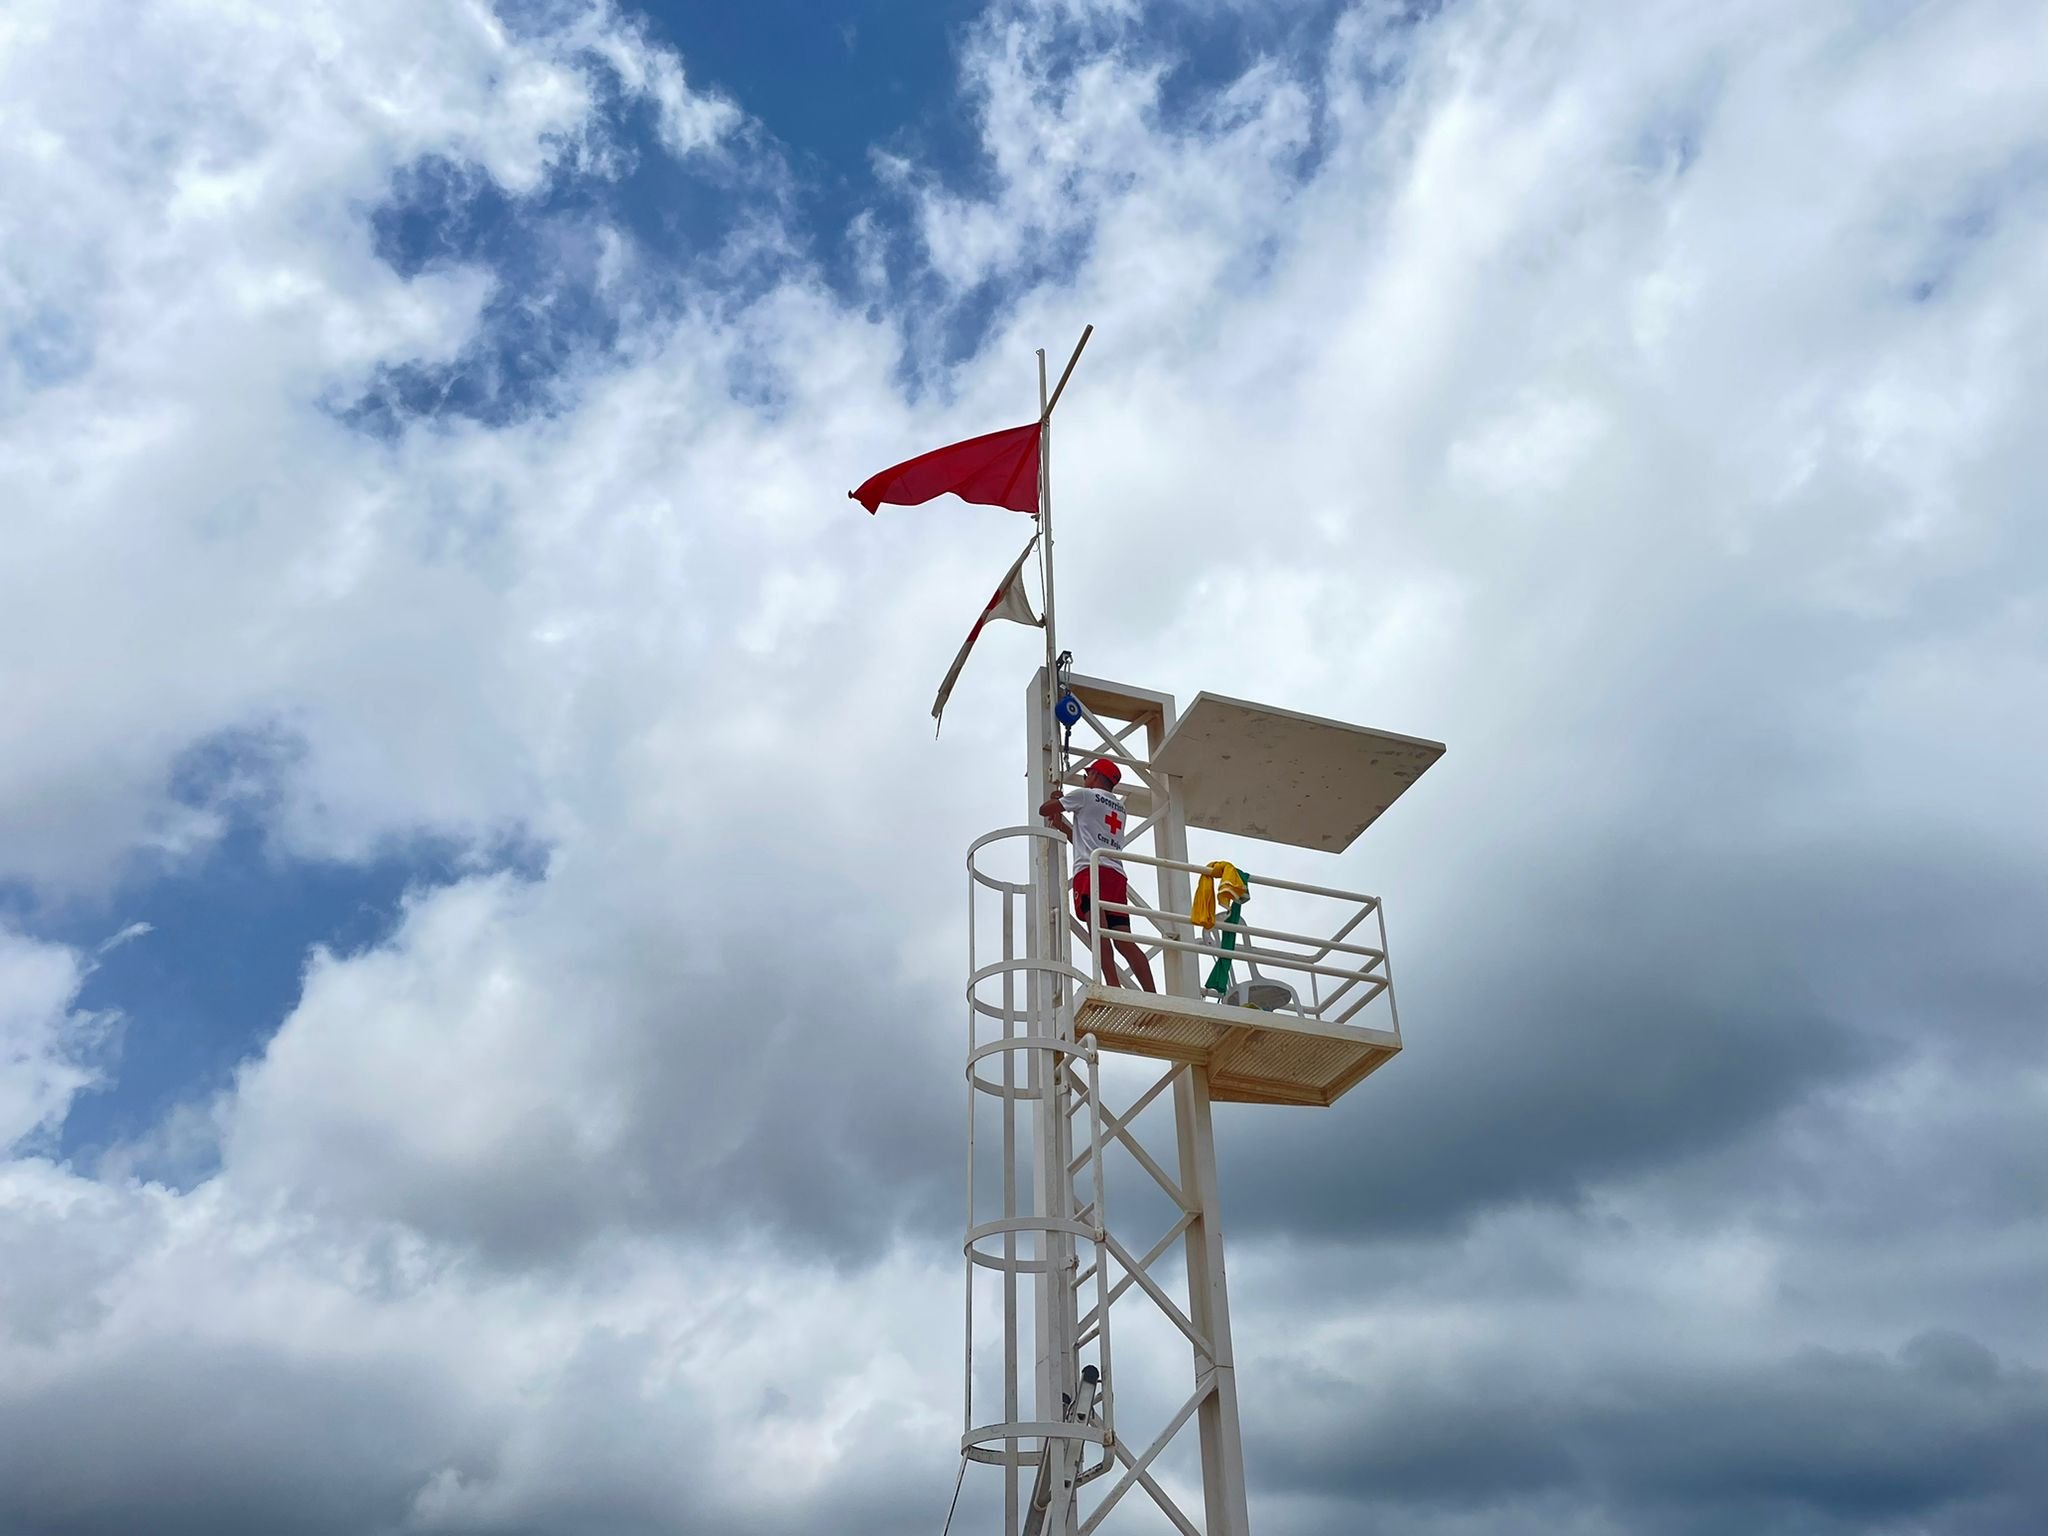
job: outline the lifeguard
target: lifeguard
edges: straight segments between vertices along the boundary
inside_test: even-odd
[[[1088,855],[1102,849],[1099,865],[1100,895],[1106,903],[1129,904],[1129,887],[1122,862],[1113,856],[1122,850],[1126,814],[1124,804],[1112,791],[1122,777],[1116,763],[1100,757],[1087,767],[1082,789],[1049,798],[1039,809],[1045,821],[1065,834],[1076,849],[1077,867],[1072,882],[1074,910],[1084,923],[1088,920],[1092,896]],[[1133,939],[1104,936],[1100,942],[1104,980],[1121,985],[1112,949],[1123,956],[1140,988],[1148,992],[1156,992],[1147,956]],[[1132,926],[1128,912],[1105,911],[1101,927],[1130,933]]]

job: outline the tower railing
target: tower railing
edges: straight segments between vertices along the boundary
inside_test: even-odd
[[[1262,893],[1287,893],[1310,900],[1297,904],[1311,914],[1312,926],[1333,925],[1325,935],[1220,918],[1213,928],[1199,929],[1188,914],[1164,911],[1135,900],[1116,902],[1091,896],[1087,921],[1082,925],[1091,981],[1098,985],[1120,979],[1104,973],[1103,940],[1136,942],[1150,952],[1169,951],[1219,961],[1243,962],[1252,981],[1275,979],[1267,973],[1300,980],[1284,988],[1293,998],[1266,1009],[1326,1024],[1346,1024],[1384,995],[1388,1004],[1388,1030],[1398,1037],[1398,1016],[1393,999],[1383,909],[1377,896],[1260,875],[1251,879],[1253,899]],[[1208,866],[1125,851],[1110,856],[1123,863],[1202,876]],[[1104,852],[1098,849],[1088,855],[1089,891],[1098,893]],[[1111,929],[1104,921],[1108,914],[1128,914],[1133,920],[1132,930]],[[1376,944],[1360,943],[1355,937],[1363,927]],[[1228,993],[1205,992],[1214,1001]]]

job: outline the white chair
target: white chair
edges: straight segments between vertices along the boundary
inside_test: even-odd
[[[1263,977],[1256,963],[1247,958],[1243,960],[1249,974],[1247,979],[1234,984],[1222,994],[1220,1001],[1227,1006],[1245,1007],[1259,1011],[1301,1013],[1297,991],[1285,981]],[[1226,920],[1211,931],[1219,936],[1228,929],[1242,927]]]
[[[1284,982],[1259,976],[1255,973],[1251,978],[1233,985],[1222,997],[1224,1005],[1255,1009],[1259,1011],[1300,1013],[1298,996],[1293,987]]]

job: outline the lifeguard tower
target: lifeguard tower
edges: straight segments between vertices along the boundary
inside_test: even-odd
[[[1202,692],[1183,713],[1168,693],[1070,673],[1056,638],[1051,487],[1052,414],[1093,331],[1088,327],[1052,390],[1039,352],[1037,422],[958,442],[888,468],[849,494],[865,506],[917,505],[943,494],[1034,515],[1037,528],[970,633],[932,708],[937,718],[971,648],[992,617],[1043,626],[1046,658],[1026,693],[1027,821],[980,836],[969,848],[968,1112],[964,1413],[950,1530],[970,1468],[998,1468],[1001,1486],[970,1502],[975,1529],[1011,1536],[1089,1536],[1113,1520],[1115,1532],[1174,1529],[1186,1536],[1247,1536],[1248,1514],[1210,1106],[1220,1100],[1293,1107],[1331,1105],[1402,1049],[1383,914],[1377,897],[1259,871],[1259,851],[1234,845],[1205,865],[1190,861],[1188,831],[1341,854],[1440,756],[1442,744]],[[1092,902],[1083,920],[1070,912],[1068,841],[1038,819],[1038,807],[1100,757],[1119,766],[1128,899]],[[1101,941],[1109,916],[1122,914],[1161,982],[1153,994],[1106,970]],[[1043,619],[1034,618],[1016,586],[1035,546],[1042,562]],[[1207,875],[1233,899],[1194,906],[1196,881]],[[1112,1337],[1129,1366],[1120,1380]]]
[[[1189,828],[1340,854],[1444,751],[1442,744],[1203,693],[1182,714],[1167,693],[1042,670],[1027,693],[1030,823],[989,832],[969,848],[969,1123],[964,1457],[1002,1470],[1003,1536],[1086,1536],[1098,1530],[1178,1530],[1186,1536],[1247,1536],[1248,1519],[1211,1117],[1212,1102],[1327,1107],[1401,1050],[1383,912],[1376,896],[1260,875],[1250,847],[1252,901],[1203,930],[1191,918],[1192,887],[1206,869],[1188,859]],[[1070,913],[1066,838],[1037,822],[1034,808],[1098,756],[1121,766],[1129,901],[1093,903],[1086,924]],[[1121,1396],[1111,1338],[1136,1307],[1167,1320],[1191,1362],[1177,1403],[1134,1423],[1135,1392]],[[1110,1212],[1105,1166],[1126,1158],[1165,1199],[1165,1230],[1129,1233]],[[1104,975],[1100,938],[1108,911],[1126,911],[1161,980],[1156,996]],[[1103,1076],[1124,1057],[1156,1065],[1149,1082],[1113,1106]],[[1171,1143],[1148,1147],[1132,1122],[1156,1103],[1171,1103]],[[1175,1479],[1163,1471],[1191,1425],[1200,1450]],[[1177,1246],[1185,1267],[1185,1305],[1160,1266]],[[1157,1328],[1143,1364],[1157,1387]],[[1054,700],[1075,724],[1062,731]]]

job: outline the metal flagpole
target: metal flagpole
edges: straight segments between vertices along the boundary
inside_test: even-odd
[[[1052,413],[1092,335],[1092,324],[1086,325],[1058,380],[1048,395],[1045,350],[1036,349],[1040,406],[1039,529],[1043,567],[1043,597],[1045,642],[1044,687],[1042,699],[1045,786],[1047,795],[1061,794],[1065,769],[1056,714],[1059,692],[1054,545],[1050,483]],[[1051,942],[1064,935],[1064,909],[1058,853],[1047,854],[1046,929],[1051,952],[1064,952],[1064,946]]]
[[[1055,739],[1053,712],[1057,703],[1057,647],[1050,472],[1051,427],[1045,350],[1036,350],[1040,412],[1039,477],[1039,527],[1043,565],[1046,698],[1043,702],[1048,750]],[[1055,760],[1048,764],[1047,782],[1051,793],[1058,793],[1063,765]]]
[[[1052,413],[1093,333],[1092,324],[1086,324],[1050,395],[1047,390],[1046,354],[1042,348],[1036,351],[1040,403],[1039,528],[1043,566],[1043,590],[1045,645],[1044,686],[1041,702],[1044,749],[1042,766],[1047,795],[1062,793],[1065,764],[1056,709],[1060,697],[1058,659],[1061,654],[1057,637],[1054,545],[1050,483]],[[1046,853],[1045,930],[1048,942],[1046,957],[1065,953],[1065,911],[1062,861],[1057,849]],[[1063,996],[1064,988],[1054,981],[1055,997]]]
[[[1065,767],[1056,712],[1059,690],[1051,484],[1051,414],[1093,330],[1087,326],[1050,394],[1044,350],[1037,350],[1040,408],[1039,531],[1044,562],[1045,652],[1044,683],[1038,704],[1043,752],[1038,766],[1046,797],[1062,793]],[[1060,1406],[1078,1396],[1076,1320],[1067,1278],[1072,1264],[1072,1237],[1050,1229],[1041,1234],[1039,1256],[1045,1267],[1036,1312],[1040,1412],[1051,1418],[1066,1418]],[[1072,1215],[1068,1113],[1069,1096],[1054,1053],[1033,1051],[1029,1074],[1035,1097],[1036,1212],[1041,1217],[1066,1222]],[[1072,1536],[1074,1478],[1080,1466],[1079,1448],[1062,1439],[1044,1440],[1041,1473],[1047,1505],[1025,1527],[1034,1536]],[[1052,843],[1040,844],[1038,930],[1044,937],[1037,956],[1047,962],[1067,955],[1063,847]],[[1068,988],[1055,972],[1038,979],[1053,1020],[1062,1017]],[[1065,1034],[1064,1027],[1056,1022],[1048,1033]]]
[[[1058,657],[1060,653],[1057,638],[1050,473],[1051,451],[1051,414],[1093,332],[1092,324],[1086,325],[1057,383],[1048,396],[1045,350],[1037,349],[1040,407],[1039,519],[1044,578],[1044,606],[1046,649],[1045,678],[1046,739],[1052,759],[1048,765],[1048,785],[1058,793],[1065,765],[1060,759],[1057,745]]]

